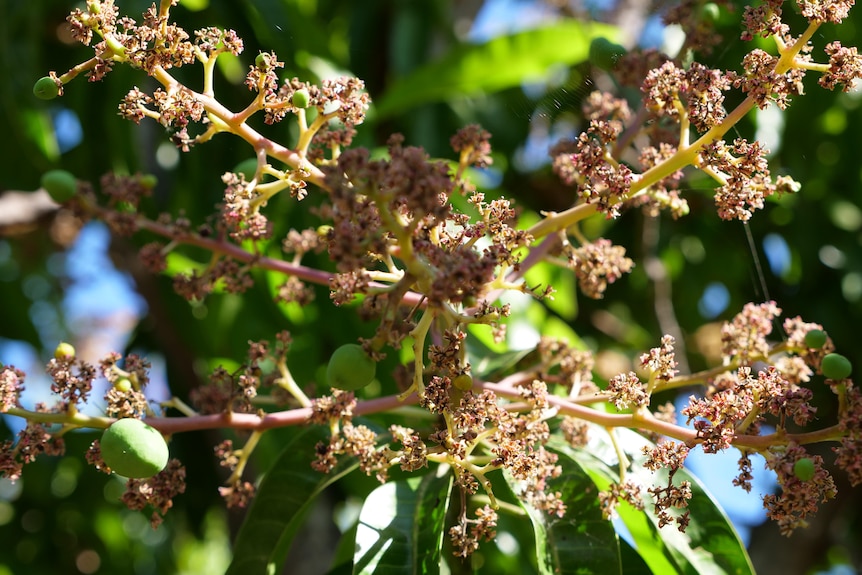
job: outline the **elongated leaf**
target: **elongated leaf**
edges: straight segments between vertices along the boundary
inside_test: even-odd
[[[560,477],[550,482],[548,492],[559,491],[567,506],[567,512],[563,518],[552,516],[527,504],[523,505],[533,523],[539,572],[544,575],[570,574],[585,575],[613,575],[622,573],[622,563],[618,537],[611,523],[602,516],[597,489],[589,476],[573,458],[562,457],[558,462],[562,469]],[[522,487],[506,473],[514,491],[518,492]]]
[[[355,538],[358,525],[354,524],[351,528],[344,533],[340,540],[332,557],[331,566],[327,575],[352,575],[353,571],[353,556],[355,552]]]
[[[471,362],[472,370],[475,375],[488,379],[496,375],[501,376],[506,372],[515,368],[519,362],[535,351],[531,349],[518,350],[495,354],[480,342],[472,342],[468,344],[468,354],[476,360]]]
[[[617,509],[618,514],[641,557],[647,564],[653,573],[672,574],[682,572],[662,539],[658,530],[644,513],[636,509],[627,503],[621,502]],[[598,489],[605,490],[620,478],[617,472],[611,466],[615,455],[612,445],[600,440],[605,438],[603,429],[598,429],[588,449],[574,449],[552,437],[551,444],[561,458],[571,458],[579,462],[584,470],[588,473]]]
[[[674,476],[675,485],[687,480],[691,485],[692,496],[688,506],[692,518],[684,534],[673,528],[661,529],[661,538],[675,554],[682,557],[694,567],[694,571],[686,571],[700,575],[718,574],[753,575],[754,571],[744,545],[725,512],[696,476],[682,468]],[[632,460],[636,463],[634,470],[635,477],[644,485],[657,484],[667,485],[667,471],[653,473],[639,465],[644,459],[642,447],[650,444],[643,437],[629,430],[619,430],[625,446],[630,450]],[[648,516],[657,529],[658,519],[652,512],[652,507],[647,505]]]
[[[321,427],[313,427],[300,431],[285,447],[282,453],[263,479],[234,544],[234,557],[226,575],[251,575],[277,573],[289,550],[293,537],[303,522],[304,514],[313,503],[316,497],[324,488],[355,468],[357,464],[346,460],[338,465],[330,474],[323,474],[312,469],[309,465],[314,458],[316,442],[328,440],[327,430]]]
[[[305,325],[317,321],[319,316],[319,311],[317,306],[283,301],[279,296],[280,289],[289,278],[283,273],[272,270],[261,270],[266,280],[267,289],[272,299],[285,318],[294,324],[299,325]],[[271,246],[269,250],[268,255],[274,259],[281,259],[281,247]]]
[[[60,151],[55,132],[49,115],[43,110],[25,110],[21,115],[21,124],[34,144],[38,147],[39,151],[48,159],[55,162],[60,156]]]
[[[696,476],[689,473],[684,469],[680,469],[674,476],[675,485],[685,480],[691,482],[692,498],[688,504],[691,520],[684,534],[670,526],[661,530],[661,538],[675,554],[684,558],[695,570],[689,569],[685,572],[700,575],[722,575],[726,574],[739,575],[754,575],[754,570],[744,546],[726,514]],[[650,472],[641,468],[637,473],[645,483],[651,480],[653,484],[666,484],[667,473],[659,472],[654,475]],[[649,506],[647,514],[657,528],[658,520]]]
[[[391,115],[420,104],[444,100],[453,96],[497,91],[546,77],[550,67],[575,64],[587,60],[591,40],[596,37],[617,38],[618,29],[605,25],[566,21],[545,27],[496,38],[482,44],[464,44],[457,47],[440,59],[416,70],[409,75],[395,82],[377,103],[376,112],[380,117]]]
[[[624,539],[620,537],[620,544],[621,558],[623,566],[623,575],[652,575],[655,573],[633,547]]]
[[[651,496],[644,494],[645,512],[639,512],[627,505],[620,505],[618,511],[640,555],[654,572],[700,575],[705,574],[722,574],[745,575],[755,573],[743,544],[725,513],[696,477],[682,468],[674,475],[674,482],[690,481],[692,488],[692,498],[689,503],[690,523],[684,534],[671,525],[659,530]],[[553,442],[554,449],[580,462],[589,473],[599,488],[604,489],[619,476],[611,467],[616,465],[615,453],[609,440],[603,440],[603,432],[598,432],[587,450],[575,450],[561,442]],[[638,464],[643,460],[642,446],[653,445],[641,436],[629,430],[617,429],[622,448],[635,463],[630,473],[643,486],[666,484],[667,472],[655,474]]]
[[[392,575],[419,574],[433,575],[439,572],[445,522],[451,489],[452,475],[446,466],[439,466],[437,471],[425,475],[387,483],[374,490],[367,498],[360,514],[356,537],[356,553],[354,559],[354,574]]]

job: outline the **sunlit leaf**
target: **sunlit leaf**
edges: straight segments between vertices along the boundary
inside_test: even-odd
[[[21,118],[23,126],[28,136],[46,158],[55,161],[59,158],[60,154],[59,148],[54,129],[49,115],[45,110],[28,110],[23,113]]]
[[[632,538],[639,553],[655,572],[667,573],[744,575],[755,573],[743,544],[725,513],[696,477],[683,468],[674,475],[674,484],[689,480],[692,487],[692,498],[689,503],[690,523],[684,534],[672,526],[658,529],[658,519],[653,510],[652,499],[645,491],[651,485],[667,485],[667,473],[654,473],[642,467],[643,457],[642,446],[653,445],[638,434],[626,429],[616,429],[616,433],[621,447],[635,464],[628,473],[644,487],[645,512],[639,512],[627,505],[619,505],[619,514]],[[619,476],[611,467],[616,465],[616,454],[606,434],[595,433],[588,449],[575,450],[559,441],[553,442],[554,449],[580,462],[600,488],[604,489]]]
[[[535,508],[527,503],[523,504],[533,524],[539,570],[541,574],[613,575],[622,573],[622,563],[618,537],[611,523],[603,517],[598,497],[598,490],[590,477],[573,458],[562,457],[558,463],[562,469],[560,477],[549,482],[548,492],[559,491],[567,507],[566,514],[561,518]],[[506,474],[515,492],[522,489],[519,483]]]
[[[165,275],[173,276],[179,274],[190,274],[195,271],[202,273],[206,268],[206,264],[197,261],[183,254],[176,251],[171,251],[165,256],[166,266],[164,272]]]
[[[493,376],[498,376],[513,368],[522,360],[535,351],[531,349],[515,350],[499,353],[495,353],[477,339],[473,341],[469,341],[467,346],[473,373],[478,376],[485,378],[489,378]]]
[[[439,573],[440,560],[446,516],[451,488],[452,475],[445,466],[440,466],[437,471],[418,477],[385,483],[373,491],[366,499],[361,512],[356,534],[356,553],[354,557],[354,573],[382,575],[425,574]]]
[[[633,547],[622,536],[620,539],[620,550],[621,560],[623,567],[622,575],[653,575],[655,573]]]
[[[440,59],[416,70],[398,81],[377,101],[376,112],[379,117],[391,115],[421,104],[445,100],[454,97],[495,91],[546,78],[550,67],[575,64],[587,60],[591,40],[596,37],[616,38],[617,28],[595,23],[587,24],[570,20],[544,27],[495,38],[482,44],[461,44]]]
[[[315,456],[314,448],[317,442],[327,440],[329,434],[325,428],[313,427],[298,432],[285,447],[282,454],[263,478],[252,505],[236,539],[234,547],[234,558],[226,575],[250,575],[275,573],[279,572],[296,532],[303,522],[304,512],[308,510],[323,489],[356,467],[355,463],[345,460],[329,474],[323,474],[312,469],[310,465]]]

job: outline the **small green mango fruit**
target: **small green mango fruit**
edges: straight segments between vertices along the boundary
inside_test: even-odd
[[[807,347],[813,349],[819,349],[823,347],[827,340],[827,335],[824,331],[817,329],[813,329],[806,333],[804,338],[804,342]]]
[[[100,445],[102,459],[114,472],[125,477],[142,479],[151,477],[166,468],[169,456],[167,443],[159,431],[140,420],[133,418],[125,418],[116,421],[106,429],[101,438]]]
[[[50,170],[43,174],[41,180],[41,185],[49,194],[52,199],[58,203],[63,203],[74,197],[77,192],[77,181],[71,173],[65,170]]]
[[[158,178],[153,174],[144,174],[139,177],[139,183],[144,189],[151,190],[155,188],[158,182]]]
[[[348,391],[354,391],[362,388],[371,383],[375,376],[376,370],[376,362],[368,356],[360,345],[351,343],[340,346],[331,356],[326,372],[327,384],[331,387]]]
[[[251,182],[255,175],[257,170],[258,162],[256,158],[251,158],[244,160],[237,164],[232,171],[237,174],[241,174],[247,182]]]
[[[469,374],[464,373],[459,375],[454,378],[452,382],[454,387],[462,391],[467,391],[472,389],[473,383],[473,379]]]
[[[59,88],[54,80],[50,76],[45,76],[36,81],[33,87],[33,94],[38,98],[44,100],[51,100],[55,98],[59,95]]]
[[[294,107],[302,109],[307,108],[309,104],[310,97],[309,92],[305,89],[301,89],[294,92],[292,96],[292,103]]]
[[[66,342],[60,342],[57,346],[54,352],[54,357],[59,360],[64,359],[72,359],[76,356],[76,351],[74,347],[70,344]]]
[[[852,364],[845,356],[835,353],[831,353],[824,357],[821,364],[821,370],[824,376],[829,379],[838,380],[847,378],[852,373]]]
[[[806,457],[798,460],[794,463],[793,472],[798,479],[802,481],[809,481],[814,477],[815,471],[815,465],[812,459]]]
[[[114,382],[113,387],[119,391],[124,392],[128,392],[132,390],[133,386],[129,378],[125,377],[120,377]]]

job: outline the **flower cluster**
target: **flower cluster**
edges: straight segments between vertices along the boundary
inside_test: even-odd
[[[840,445],[832,448],[836,455],[835,464],[846,472],[852,485],[862,484],[862,394],[854,384],[846,382],[836,390],[843,401],[844,409],[840,419],[839,427],[844,435],[840,441]]]
[[[136,479],[129,479],[126,486],[126,490],[120,499],[131,510],[141,511],[149,507],[153,509],[150,522],[154,529],[160,525],[165,515],[173,505],[173,498],[186,491],[186,470],[178,460],[173,459],[168,462],[166,469],[146,480]]]
[[[612,244],[609,240],[602,238],[591,243],[587,243],[577,248],[567,246],[566,250],[569,264],[577,276],[580,289],[587,296],[598,300],[603,296],[609,285],[617,281],[625,274],[630,272],[634,266],[634,261],[625,256],[626,251],[624,247]]]
[[[536,347],[537,352],[540,358],[538,377],[549,385],[554,384],[561,385],[571,396],[586,395],[598,391],[598,387],[592,380],[592,374],[595,362],[592,353],[588,350],[577,349],[564,340],[547,337],[541,338]]]
[[[676,368],[678,364],[675,359],[674,344],[674,338],[669,335],[664,335],[661,340],[661,347],[653,348],[647,353],[642,355],[640,359],[641,366],[649,370],[652,379],[661,382],[666,382],[672,379],[678,372]]]
[[[761,144],[738,139],[730,146],[720,139],[743,112],[756,106],[762,109],[772,103],[784,110],[793,97],[803,93],[802,79],[808,70],[821,72],[820,84],[829,90],[839,86],[846,92],[861,77],[862,61],[855,49],[833,42],[825,48],[829,64],[814,63],[808,39],[822,22],[839,22],[847,15],[848,2],[805,3],[801,10],[812,24],[803,36],[795,39],[781,19],[781,2],[767,1],[756,7],[746,7],[744,39],[773,36],[779,52],[776,56],[758,47],[744,56],[741,71],[712,69],[695,60],[684,65],[652,51],[631,51],[612,71],[623,84],[640,86],[644,110],[657,121],[646,124],[609,94],[593,93],[584,101],[584,119],[590,123],[575,142],[563,142],[552,150],[555,170],[564,182],[577,186],[582,201],[615,218],[624,204],[649,205],[651,215],[661,208],[669,208],[676,218],[689,210],[674,188],[686,164],[703,170],[720,184],[715,198],[721,218],[748,220],[752,211],[763,207],[763,199],[778,191],[797,191],[800,185],[784,177],[772,183]],[[708,53],[715,41],[707,11],[694,2],[683,2],[665,14],[666,21],[681,24],[688,34],[686,47]],[[725,92],[735,88],[749,97],[731,113],[725,109]],[[635,140],[643,152],[639,162],[642,173],[633,172],[631,159],[622,163]],[[706,136],[690,145],[691,129]],[[641,133],[649,137],[647,147],[635,137]],[[678,126],[676,139],[669,127]]]
[[[763,144],[740,137],[730,142],[725,135],[750,109],[791,105],[807,72],[820,72],[820,86],[848,91],[862,74],[862,57],[835,41],[824,48],[829,64],[816,64],[809,41],[820,24],[845,19],[850,0],[801,1],[798,8],[811,25],[800,37],[793,37],[776,0],[745,9],[743,38],[774,37],[777,54],[757,47],[743,58],[740,71],[712,69],[699,62],[672,59],[654,51],[630,52],[612,72],[623,85],[639,87],[640,103],[596,90],[583,100],[584,131],[552,148],[553,168],[562,181],[576,189],[571,207],[522,230],[512,201],[484,195],[470,180],[468,168],[492,165],[490,134],[477,124],[465,127],[451,138],[455,167],[392,135],[383,158],[350,145],[370,105],[363,81],[352,77],[325,78],[317,84],[278,76],[284,65],[272,51],[259,53],[244,78],[249,105],[235,113],[216,100],[212,75],[219,54],[241,54],[244,42],[232,31],[206,27],[190,34],[169,20],[171,0],[147,8],[140,23],[121,14],[111,0],[89,0],[68,17],[74,39],[94,47],[95,57],[64,75],[49,74],[58,91],[81,71],[95,82],[121,63],[142,70],[161,85],[150,94],[133,87],[119,105],[120,115],[134,123],[156,120],[183,152],[226,131],[250,145],[253,164],[222,173],[223,194],[214,216],[201,225],[164,215],[153,221],[139,211],[155,184],[148,176],[107,176],[101,180],[102,205],[85,185],[72,206],[78,215],[100,217],[122,236],[143,230],[163,237],[167,243],[149,242],[140,255],[152,272],[164,272],[169,252],[185,244],[213,252],[208,265],[174,277],[174,289],[187,300],[204,300],[217,286],[232,294],[252,288],[252,272],[259,267],[287,275],[275,291],[275,301],[308,304],[314,296],[307,282],[328,286],[336,306],[361,298],[360,317],[378,322],[374,335],[360,342],[371,363],[404,346],[412,359],[389,378],[400,384],[400,394],[360,402],[351,390],[307,397],[288,368],[289,333],[277,333],[274,344],[250,340],[246,361],[234,370],[215,368],[208,384],[189,393],[194,410],[176,397],[163,406],[179,410],[195,424],[216,419],[253,428],[241,449],[227,439],[214,448],[217,459],[231,474],[219,491],[230,507],[246,507],[256,488],[241,476],[259,437],[274,420],[323,426],[329,439],[317,443],[311,467],[327,474],[352,457],[364,473],[385,483],[393,466],[412,473],[436,463],[450,467],[462,507],[449,533],[455,555],[465,558],[496,533],[498,504],[489,473],[503,472],[523,502],[560,519],[568,511],[556,483],[563,473],[558,454],[547,443],[558,430],[574,450],[587,446],[595,427],[631,426],[660,441],[644,449],[642,466],[657,473],[659,483],[645,489],[626,476],[631,463],[617,450],[620,479],[597,497],[607,517],[622,500],[641,510],[650,495],[659,525],[688,526],[691,484],[674,479],[692,448],[714,453],[735,445],[743,450],[735,485],[751,489],[751,454],[762,453],[779,480],[782,492],[763,498],[768,513],[788,534],[836,492],[821,457],[808,455],[803,443],[836,440],[836,463],[862,484],[862,394],[843,371],[824,367],[835,346],[829,338],[814,346],[808,336],[823,327],[794,317],[783,321],[784,340],[772,334],[782,311],[775,302],[748,305],[721,329],[721,365],[698,374],[679,374],[674,338],[668,335],[639,359],[641,372],[623,370],[601,388],[593,382],[593,353],[543,336],[532,353],[499,373],[478,369],[469,342],[472,327],[487,328],[501,341],[510,307],[497,301],[506,289],[549,298],[553,286],[527,286],[523,274],[542,261],[570,267],[584,296],[598,299],[635,266],[624,247],[604,238],[586,238],[577,224],[596,211],[610,220],[637,206],[650,218],[666,209],[675,219],[690,212],[680,185],[690,165],[716,181],[715,201],[720,218],[747,221],[771,195],[800,189],[792,178],[772,176]],[[64,432],[76,427],[105,428],[112,418],[143,418],[156,414],[147,397],[149,363],[139,356],[111,354],[94,367],[64,349],[47,364],[58,405],[27,411],[19,402],[25,374],[11,366],[0,369],[0,411],[29,420],[17,439],[0,444],[0,475],[14,480],[39,454],[62,455]],[[130,479],[123,500],[131,509],[152,508],[155,527],[185,487],[185,469],[174,459],[163,472],[147,480]],[[285,190],[296,202],[319,192],[314,211],[325,223],[316,229],[292,230],[282,239],[265,213],[269,200]],[[664,16],[689,32],[686,49],[706,53],[717,43],[701,2],[687,0]],[[378,428],[355,421],[357,415],[390,409],[408,399],[430,413],[433,425],[389,423]],[[827,430],[807,431],[817,416],[811,387],[819,373],[838,401],[838,422]],[[676,425],[672,408],[652,405],[653,394],[695,384],[706,388],[681,411],[694,430]],[[248,120],[260,112],[262,127],[293,120],[295,140],[287,147],[253,129]],[[109,384],[104,419],[80,414],[100,372]],[[196,61],[204,65],[203,89],[195,92],[168,71]],[[305,256],[326,251],[335,273],[303,266]],[[482,488],[490,502],[468,520],[468,499]],[[94,441],[86,458],[101,471],[111,473]],[[281,242],[284,259],[266,256],[270,241]],[[730,90],[742,93],[736,109],[726,109]],[[268,420],[263,402],[287,409]],[[779,430],[773,437],[760,433],[767,421]]]
[[[256,342],[249,341],[248,361],[233,373],[221,367],[214,369],[209,378],[210,384],[192,389],[191,399],[194,406],[202,413],[208,414],[217,413],[251,413],[256,410],[252,402],[263,382],[262,362],[282,356],[286,351],[286,346],[279,345],[273,354],[267,341]],[[280,343],[285,338],[289,338],[289,334],[283,332],[278,337]]]
[[[620,502],[625,502],[639,510],[644,510],[644,505],[640,485],[631,480],[627,480],[621,483],[612,483],[607,490],[602,491],[598,494],[603,516],[608,519],[614,517]]]
[[[0,477],[15,481],[20,478],[25,464],[32,463],[39,455],[58,456],[65,454],[65,443],[62,437],[50,432],[45,425],[36,421],[28,421],[27,425],[18,434],[16,442],[6,440],[0,443]],[[42,404],[38,404],[35,409],[35,413],[50,413],[49,409]]]
[[[19,399],[21,393],[24,389],[24,383],[26,376],[24,372],[12,366],[4,366],[0,372],[0,413],[7,412],[10,408],[20,406]]]
[[[618,410],[636,409],[648,405],[649,401],[649,395],[635,372],[629,372],[625,374],[620,374],[610,379],[607,386],[606,391],[610,395],[610,400]]]
[[[840,85],[844,92],[850,91],[856,79],[862,77],[862,56],[859,55],[856,47],[843,47],[840,42],[835,41],[828,44],[824,49],[829,57],[829,70],[822,75],[818,82],[823,88],[833,90]]]
[[[809,456],[802,446],[791,444],[782,449],[777,448],[766,455],[766,466],[775,472],[777,480],[782,490],[780,495],[772,494],[764,495],[764,504],[769,518],[776,521],[782,533],[789,536],[794,529],[805,525],[805,518],[817,511],[818,505],[834,498],[837,492],[833,479],[823,466],[823,459],[819,456]],[[813,471],[804,476],[799,471],[802,459],[813,467]]]
[[[555,159],[554,166],[557,173],[568,184],[578,186],[578,196],[588,203],[594,204],[609,217],[617,217],[620,213],[620,205],[629,193],[633,178],[633,172],[629,167],[616,161],[610,156],[609,149],[615,145],[621,133],[622,125],[620,121],[611,121],[593,119],[586,131],[581,133],[576,141],[572,143],[565,142],[555,146],[551,152]],[[624,117],[625,112],[619,114]]]
[[[353,393],[335,390],[331,396],[323,396],[312,401],[312,411],[308,422],[327,425],[332,431],[329,443],[319,442],[316,448],[316,461],[311,465],[315,470],[328,473],[337,465],[339,456],[355,457],[359,462],[360,470],[369,475],[375,475],[380,482],[385,482],[388,477],[388,469],[397,455],[390,450],[377,447],[378,434],[365,425],[353,425],[352,418],[356,402]],[[412,437],[412,431],[406,428],[395,430],[405,442],[405,447],[408,452],[405,461],[410,461],[407,466],[416,465],[416,457],[410,457],[410,453],[420,453],[424,450],[418,448]]]
[[[643,448],[647,459],[644,463],[644,467],[653,471],[667,469],[667,483],[664,487],[657,485],[648,489],[654,500],[654,511],[658,518],[660,527],[676,522],[679,531],[685,531],[690,519],[690,510],[677,515],[671,513],[670,509],[686,509],[692,496],[691,484],[687,481],[681,481],[677,486],[673,482],[673,478],[676,472],[682,468],[689,451],[688,447],[683,444],[671,442],[661,441],[653,448]]]
[[[713,70],[695,61],[687,70],[678,67],[672,62],[666,62],[662,66],[651,71],[646,77],[641,88],[644,95],[644,106],[657,118],[667,117],[678,121],[685,115],[698,131],[704,132],[723,121],[726,114],[723,104],[724,100],[724,93],[731,85],[729,78],[718,70]]]
[[[96,370],[92,365],[78,358],[73,354],[60,354],[49,361],[45,369],[52,380],[51,391],[58,396],[65,406],[85,403],[92,388],[93,381],[96,376]]]
[[[744,306],[743,311],[735,316],[731,322],[726,322],[722,327],[721,333],[722,345],[722,356],[725,362],[737,361],[742,365],[749,365],[758,360],[766,358],[769,354],[770,345],[766,338],[772,333],[774,319],[781,314],[781,310],[773,300],[762,304],[749,303]]]
[[[464,166],[486,167],[491,165],[493,162],[490,156],[491,148],[490,142],[491,134],[476,124],[472,124],[464,127],[455,135],[451,138],[450,143],[452,149],[460,155],[459,165]]]
[[[106,407],[106,415],[117,418],[132,417],[141,418],[150,411],[145,393],[145,389],[149,381],[150,362],[137,354],[129,354],[124,358],[119,354],[114,352],[106,355],[100,362],[101,373],[111,385],[105,395]]]
[[[476,518],[471,520],[462,515],[458,523],[450,528],[449,533],[454,549],[453,553],[457,556],[464,558],[469,556],[478,549],[480,540],[490,541],[496,536],[497,512],[487,505],[476,509]]]

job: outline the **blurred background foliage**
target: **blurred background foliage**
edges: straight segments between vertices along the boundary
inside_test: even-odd
[[[656,14],[638,3],[489,0],[184,0],[172,15],[186,30],[212,25],[235,29],[246,42],[243,56],[220,58],[215,93],[228,108],[242,109],[250,97],[241,80],[256,53],[273,49],[286,64],[282,76],[313,80],[347,72],[365,80],[374,107],[356,142],[376,150],[396,131],[435,157],[454,158],[447,141],[457,128],[476,121],[493,134],[495,164],[476,178],[486,194],[515,198],[528,222],[541,210],[560,210],[572,204],[572,193],[550,173],[546,147],[558,137],[575,137],[582,124],[579,104],[593,89],[614,86],[607,76],[592,73],[579,32],[606,34],[629,46],[661,42]],[[802,192],[770,203],[747,225],[721,221],[714,213],[709,182],[695,175],[685,183],[692,212],[688,218],[647,220],[636,210],[611,223],[596,217],[582,226],[589,237],[605,236],[627,247],[638,267],[597,302],[580,297],[569,274],[540,267],[529,278],[554,284],[560,292],[546,307],[516,303],[508,347],[528,348],[540,333],[579,339],[598,353],[597,376],[602,380],[626,369],[665,332],[677,330],[693,371],[715,360],[716,327],[750,302],[774,298],[786,314],[822,324],[843,354],[862,367],[856,327],[862,318],[862,221],[858,135],[862,124],[859,93],[835,94],[820,90],[813,75],[806,79],[806,93],[783,114],[770,110],[749,115],[738,127],[738,136],[764,138],[773,152],[773,170],[801,181]],[[259,272],[255,287],[244,296],[217,294],[193,306],[173,294],[169,277],[151,277],[134,262],[135,250],[147,237],[106,241],[98,226],[88,226],[76,240],[76,224],[53,210],[34,222],[0,228],[0,360],[29,370],[28,399],[46,399],[40,366],[60,339],[68,339],[92,359],[116,346],[151,357],[165,398],[172,393],[184,399],[215,365],[243,361],[248,340],[272,339],[281,328],[292,332],[291,369],[299,381],[313,389],[331,349],[372,331],[349,307],[335,308],[322,287],[310,306],[275,305],[270,294],[282,279]],[[131,86],[152,91],[155,81],[120,66],[102,83],[71,82],[62,98],[45,103],[32,97],[32,83],[51,69],[61,72],[89,57],[89,50],[69,41],[63,19],[74,4],[63,0],[7,0],[0,4],[0,125],[5,141],[0,159],[0,192],[36,190],[42,172],[59,166],[92,183],[108,171],[156,173],[160,181],[147,211],[183,213],[194,223],[204,222],[222,193],[221,174],[252,155],[249,146],[228,135],[179,155],[155,122],[134,125],[117,118],[116,105]],[[19,483],[0,482],[0,573],[217,573],[228,564],[230,539],[243,515],[225,511],[216,490],[225,476],[211,453],[222,432],[200,432],[175,436],[171,450],[187,464],[189,488],[158,531],[151,530],[144,515],[126,510],[117,501],[123,485],[85,465],[82,455],[94,434],[69,436],[67,458],[32,463]],[[752,558],[760,573],[840,572],[841,565],[860,564],[859,495],[844,485],[838,500],[823,507],[809,529],[783,540],[772,524],[754,528],[750,540]],[[332,489],[310,516],[307,534],[288,563],[291,573],[325,573],[332,544],[376,482],[355,473]],[[703,63],[735,70],[750,45],[739,40],[741,4],[723,7],[717,24],[725,39],[714,55],[694,55]],[[268,208],[278,236],[321,223],[308,209],[320,201],[313,191],[302,205],[280,196]],[[815,59],[828,41],[857,44],[858,12],[841,26],[824,26],[815,39]],[[294,429],[268,432],[255,455],[252,476],[266,470]],[[486,554],[488,572],[523,573],[531,567],[489,550]],[[288,122],[273,126],[257,125],[264,133],[289,145],[295,136]],[[620,24],[622,8],[634,9],[636,27],[599,28],[594,21]],[[118,1],[122,11],[136,18],[150,4],[142,0]],[[193,88],[200,85],[200,69],[191,65],[175,72]],[[829,422],[834,404],[826,395],[819,402],[821,419]],[[391,378],[380,377],[383,389],[367,389],[368,395],[395,389]],[[501,531],[517,541],[530,537],[502,524]],[[390,372],[400,358],[391,353],[381,374]],[[21,423],[2,418],[3,436]],[[206,263],[206,253],[182,252],[194,261]],[[329,261],[311,259],[307,263],[331,269]]]

